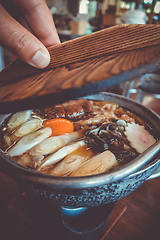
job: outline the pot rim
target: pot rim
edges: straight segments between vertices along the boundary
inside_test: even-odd
[[[129,163],[122,166],[115,170],[100,174],[91,176],[77,177],[59,177],[39,172],[36,170],[25,167],[17,163],[9,157],[0,149],[0,159],[1,157],[0,165],[1,171],[5,170],[4,172],[12,176],[16,179],[19,179],[28,183],[37,185],[46,186],[50,188],[59,189],[75,189],[96,187],[101,185],[108,184],[119,181],[123,178],[135,173],[144,167],[148,163],[153,160],[159,151],[160,147],[160,140],[153,145]],[[84,98],[91,99],[102,100],[106,101],[105,98],[114,98],[110,102],[118,103],[118,100],[121,100],[124,104],[119,103],[123,108],[125,104],[129,103],[133,107],[137,107],[143,113],[144,111],[147,112],[147,116],[152,120],[152,116],[156,121],[160,122],[160,116],[152,110],[145,107],[141,104],[135,101],[117,94],[102,92],[87,96]],[[127,110],[130,110],[129,106]]]

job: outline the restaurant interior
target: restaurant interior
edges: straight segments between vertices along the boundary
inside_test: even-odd
[[[61,41],[64,42],[71,40],[111,27],[122,24],[147,24],[160,25],[160,1],[154,0],[100,0],[46,0],[47,4],[53,17],[56,28]],[[106,226],[96,239],[92,237],[85,238],[91,240],[148,240],[152,239],[157,240],[160,238],[160,232],[159,228],[160,218],[160,177],[155,177],[148,179],[137,189],[125,197],[117,201],[112,210],[109,214],[110,216]],[[4,240],[8,240],[12,238],[18,240],[39,240],[35,232],[35,226],[28,208],[27,197],[24,190],[15,180],[0,172],[0,239]],[[126,81],[110,87],[107,87],[104,91],[113,93],[130,98],[140,103],[160,115],[160,68],[155,71],[146,74],[131,81]],[[2,57],[0,63],[0,71],[13,61],[13,55],[6,49],[0,47],[0,54]],[[85,239],[78,237],[73,240]],[[96,212],[94,218],[99,215]],[[59,238],[52,238],[56,240]]]

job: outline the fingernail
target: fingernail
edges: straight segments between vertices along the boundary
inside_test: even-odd
[[[40,50],[39,49],[33,57],[30,63],[31,65],[37,68],[43,68],[47,67],[50,62],[50,55],[48,51],[46,49],[46,51],[41,49]]]

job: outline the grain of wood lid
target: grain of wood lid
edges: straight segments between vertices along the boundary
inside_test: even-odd
[[[138,24],[140,25],[132,24],[123,24],[116,26],[112,27],[84,36],[68,41],[52,47],[48,47],[51,57],[51,61],[48,67],[42,70],[32,67],[23,62],[19,59],[17,59],[0,72],[0,83],[2,84],[3,81],[9,81],[19,77],[25,76],[25,77],[31,74],[44,72],[44,71],[65,65],[86,60],[92,58],[103,55],[108,56],[112,54],[146,47],[155,45],[160,43],[160,25]]]

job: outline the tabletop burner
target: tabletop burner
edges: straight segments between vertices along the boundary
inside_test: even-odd
[[[38,200],[34,197],[29,196],[28,199],[29,206],[31,210],[31,214],[36,228],[37,239],[42,240],[46,239],[49,240],[93,240],[97,239],[100,234],[102,233],[106,226],[112,211],[116,202],[105,205],[96,207],[87,207],[75,208],[56,206],[48,202],[47,203],[42,200],[38,199]]]

